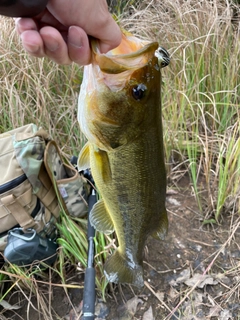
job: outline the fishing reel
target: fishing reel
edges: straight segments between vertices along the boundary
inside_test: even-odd
[[[86,170],[79,171],[79,174],[84,176],[84,177],[87,181],[90,186],[90,194],[92,194],[92,193],[93,188],[95,188],[95,183],[91,173],[91,170],[90,169],[86,169]],[[77,164],[77,160],[79,159],[75,156],[72,156],[70,160],[70,163],[74,166],[77,171],[78,171]]]
[[[32,229],[28,229],[24,232],[22,228],[14,228],[8,232],[8,236],[7,245],[4,251],[5,260],[13,264],[20,266],[34,263],[38,265],[40,261],[44,261],[48,265],[52,265],[55,261],[57,257],[56,250],[57,252],[58,245],[55,241],[48,238],[44,238],[37,234],[36,230]]]

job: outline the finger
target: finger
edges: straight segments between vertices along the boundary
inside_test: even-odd
[[[67,31],[68,28],[60,23],[48,10],[46,10],[34,18],[14,18],[17,32],[20,34],[25,31],[28,30],[38,30],[45,26],[51,26],[59,30],[60,32]]]
[[[31,30],[37,30],[37,26],[33,19],[29,18],[16,18],[15,21],[16,29],[18,33],[18,34],[22,34],[24,31]]]
[[[75,26],[71,26],[69,29],[68,36],[68,40],[67,42],[69,55],[72,61],[73,61],[80,65],[86,65],[90,63],[91,61],[91,52],[90,50],[88,37],[84,30],[82,28]]]
[[[69,56],[68,51],[67,45],[59,31],[52,27],[43,27],[40,31],[40,35],[41,35],[44,46],[45,57],[46,56],[54,61],[59,64],[69,64],[72,62]]]
[[[103,0],[98,2],[98,6],[94,6],[95,10],[90,10],[88,19],[92,23],[85,23],[84,28],[87,34],[91,35],[99,40],[99,48],[102,53],[105,53],[112,49],[116,47],[120,44],[122,38],[122,34],[119,27],[113,18],[108,11],[107,2]]]
[[[25,50],[31,55],[37,57],[43,57],[45,56],[44,49],[44,45],[41,37],[38,31],[32,30],[26,30],[28,31],[23,31],[20,36],[21,40],[22,40],[22,44]]]
[[[100,40],[99,43],[99,48],[102,53],[105,53],[112,49],[113,49],[120,45],[122,37],[122,34],[119,27],[111,16],[109,14],[108,19],[107,18],[104,22],[101,29],[96,29],[94,36]]]
[[[56,19],[56,17],[46,9],[42,12],[42,13],[34,17],[34,20],[39,28],[39,29],[45,26],[50,26],[55,28],[60,31],[67,30],[67,27],[65,26]]]
[[[98,39],[100,44],[100,51],[104,53],[116,47],[120,44],[122,36],[120,29],[117,24],[109,13],[107,4],[106,0],[98,0],[96,6],[96,0],[81,1],[85,5],[79,5],[80,1],[72,0],[66,13],[66,0],[49,0],[48,5],[48,10],[64,25],[69,27],[74,26],[78,26],[82,28],[89,35],[94,37]]]

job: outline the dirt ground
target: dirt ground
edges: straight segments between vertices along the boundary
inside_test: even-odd
[[[240,307],[239,300],[240,278],[239,268],[240,264],[240,256],[239,245],[240,241],[239,218],[226,213],[220,225],[204,226],[202,222],[203,218],[199,211],[188,180],[184,177],[175,188],[170,190],[167,199],[167,206],[169,214],[169,232],[167,238],[162,242],[149,238],[144,252],[145,287],[140,291],[126,285],[109,287],[106,304],[98,299],[96,307],[96,319],[117,320],[160,320],[167,319],[175,320],[180,319],[189,320],[208,319],[217,320],[240,319]],[[70,289],[67,296],[62,288],[52,286],[51,297],[52,319],[60,319],[73,320],[80,319],[82,295],[82,289]],[[22,307],[17,310],[12,310],[0,315],[0,319],[20,319],[43,320],[48,319],[39,310],[37,297],[33,297],[30,304],[25,297],[18,295],[18,303]],[[76,275],[74,270],[68,274],[73,283],[83,283],[83,274]],[[49,288],[42,286],[46,293],[46,305],[49,298]]]

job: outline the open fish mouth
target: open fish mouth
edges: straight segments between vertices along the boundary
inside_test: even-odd
[[[130,52],[127,49],[125,52],[124,44],[122,49],[119,53],[117,49],[111,51],[106,54],[102,54],[98,53],[95,56],[95,60],[100,69],[102,73],[109,74],[118,75],[127,71],[131,72],[142,67],[147,64],[157,50],[158,44],[157,42],[153,42],[149,43],[144,42],[136,48],[133,48],[138,50]]]
[[[99,53],[97,46],[95,42],[92,43],[92,46],[95,57],[95,63],[99,66],[101,71],[108,74],[118,74],[128,70],[140,68],[147,63],[151,58],[155,49],[155,53],[154,55],[158,58],[159,68],[166,67],[170,62],[170,56],[167,50],[160,46],[157,48],[158,44],[157,42],[141,41],[133,36],[133,39],[136,39],[134,46],[129,46],[130,41],[129,41],[128,37],[123,36],[123,40],[120,46],[112,50],[105,54]]]

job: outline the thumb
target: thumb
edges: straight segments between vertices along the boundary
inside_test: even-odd
[[[99,40],[99,49],[101,53],[106,53],[120,45],[122,37],[122,33],[119,27],[111,16],[109,14],[109,20],[99,31],[97,30],[91,34],[93,36]]]

